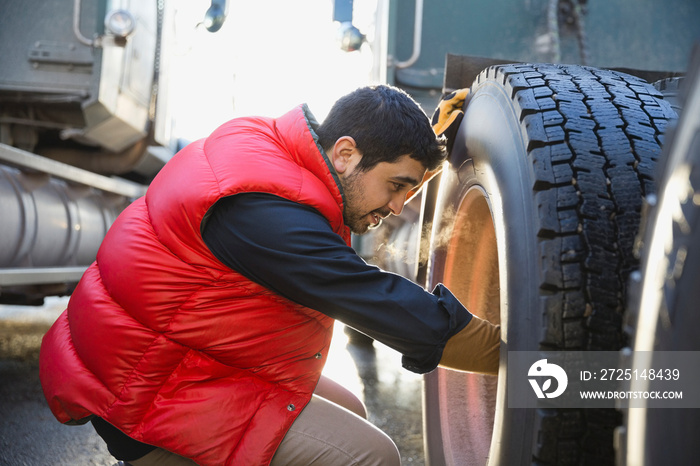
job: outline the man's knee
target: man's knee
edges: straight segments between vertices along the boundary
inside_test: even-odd
[[[349,390],[338,383],[324,376],[322,376],[315,390],[314,394],[339,405],[365,419],[367,419],[367,415],[366,408],[363,402]]]
[[[331,464],[337,464],[357,466],[400,466],[400,457],[397,447],[388,435],[367,421],[349,413],[338,405],[315,395],[296,420],[281,443],[272,461],[272,466],[319,466]]]

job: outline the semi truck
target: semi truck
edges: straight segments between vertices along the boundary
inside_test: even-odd
[[[127,0],[83,0],[29,1],[1,0],[0,8],[0,185],[0,304],[41,304],[45,296],[69,294],[83,272],[92,261],[107,230],[116,217],[131,201],[144,193],[148,183],[178,148],[178,138],[173,132],[167,76],[161,69],[168,69],[174,41],[174,9],[163,2],[142,2]],[[190,28],[201,27],[213,32],[219,31],[226,14],[226,2],[217,0],[197,18],[191,20]]]
[[[689,255],[697,249],[697,177],[698,149],[697,60],[691,65],[693,45],[700,36],[700,3],[695,1],[499,0],[490,2],[439,0],[379,2],[373,24],[353,24],[350,1],[336,1],[336,20],[343,23],[344,47],[354,51],[365,41],[375,56],[375,78],[407,90],[430,114],[442,98],[459,89],[469,89],[460,126],[452,137],[450,154],[440,176],[433,179],[399,216],[369,237],[357,238],[356,249],[365,257],[428,288],[444,282],[472,313],[502,326],[501,362],[498,377],[438,369],[424,376],[424,440],[427,465],[472,465],[691,464],[699,451],[695,439],[700,431],[696,411],[667,409],[519,408],[509,407],[509,356],[521,352],[620,352],[620,367],[634,367],[625,355],[654,350],[698,351],[696,313],[690,307],[697,292],[690,283],[697,280]]]
[[[354,238],[354,247],[366,258],[429,289],[443,281],[474,314],[501,325],[503,338],[499,376],[487,376],[436,369],[424,379],[424,440],[428,465],[483,465],[658,464],[663,457],[678,465],[697,457],[697,418],[692,410],[528,409],[508,407],[508,353],[520,351],[613,351],[662,349],[696,351],[694,300],[698,237],[698,59],[691,61],[694,40],[700,37],[700,3],[694,0],[432,0],[375,0],[371,21],[357,25],[352,0],[336,0],[333,18],[341,24],[341,43],[348,52],[368,47],[374,59],[372,81],[404,88],[430,113],[453,90],[469,88],[460,125],[452,137],[450,154],[442,170],[403,211],[371,235]],[[137,2],[133,0],[0,0],[0,303],[40,304],[46,296],[69,294],[94,257],[105,233],[120,211],[144,192],[149,182],[179,147],[169,116],[166,77],[173,18],[167,2]],[[214,33],[221,27],[228,5],[218,0],[195,21]]]

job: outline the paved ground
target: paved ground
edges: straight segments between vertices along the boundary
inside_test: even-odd
[[[0,306],[0,466],[87,465],[109,466],[116,463],[90,426],[70,427],[59,424],[50,413],[42,395],[38,377],[38,353],[42,335],[65,306],[65,300],[52,299],[43,308],[27,308],[15,306]],[[342,383],[357,394],[367,405],[370,421],[393,437],[401,451],[404,465],[423,465],[421,421],[421,378],[400,368],[400,355],[377,343],[371,348],[349,345],[341,325],[338,325],[326,373],[330,377]]]

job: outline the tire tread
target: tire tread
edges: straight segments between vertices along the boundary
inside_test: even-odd
[[[640,79],[623,73],[575,65],[518,64],[496,66],[482,73],[477,83],[492,79],[502,83],[513,98],[532,169],[532,187],[537,213],[541,275],[542,349],[593,350],[618,350],[626,343],[622,329],[622,315],[625,308],[629,274],[638,266],[633,247],[639,228],[643,197],[654,192],[655,169],[667,124],[676,114],[657,89]],[[533,464],[552,465],[613,464],[612,430],[622,421],[618,412],[604,410],[538,410],[536,417],[537,434],[534,443]]]

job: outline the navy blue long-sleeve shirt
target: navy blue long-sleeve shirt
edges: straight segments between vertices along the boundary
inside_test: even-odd
[[[368,264],[333,231],[328,221],[316,209],[269,194],[259,193],[243,193],[219,200],[209,213],[203,227],[203,239],[214,255],[230,268],[289,299],[340,321],[366,334],[403,354],[403,367],[421,374],[434,369],[439,362],[445,342],[470,322],[471,315],[446,287],[439,284],[431,294],[405,278]]]

